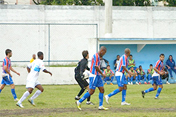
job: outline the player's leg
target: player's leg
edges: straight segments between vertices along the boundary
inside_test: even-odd
[[[108,108],[106,108],[103,106],[103,102],[104,92],[104,87],[102,86],[103,87],[98,87],[99,91],[100,91],[99,94],[99,108],[97,109],[102,110],[108,110]]]
[[[147,80],[146,82],[147,79],[145,74],[143,75],[144,79],[144,84],[147,84]]]
[[[38,89],[30,99],[31,100],[33,100],[39,96],[44,90],[44,87],[43,89],[42,84],[41,86],[40,84],[35,87]]]
[[[15,85],[13,84],[10,85],[11,89],[11,92],[13,96],[14,100],[14,101],[18,101],[17,96],[15,90]]]
[[[114,77],[115,76],[111,76],[110,79],[110,85],[113,85],[113,82],[112,84]]]
[[[142,78],[141,79],[141,75],[138,75],[138,81],[140,85],[142,83],[140,82]]]
[[[176,70],[173,66],[171,69],[173,70],[176,75]]]
[[[124,100],[126,100],[126,93],[127,87],[126,82],[123,87],[122,94],[122,100],[121,105],[130,105],[130,103],[128,103]]]
[[[131,83],[131,78],[128,73],[127,77],[129,86]]]
[[[85,89],[85,87],[82,82],[84,81],[80,78],[76,78],[76,80],[78,84],[81,88],[81,89],[78,94],[75,98],[75,100],[79,100],[81,95],[84,93]]]
[[[171,78],[173,78],[172,71],[171,67],[169,70],[168,68],[169,73]]]
[[[4,88],[6,85],[7,84],[1,84],[0,87],[0,94],[1,92]]]
[[[163,89],[162,80],[159,75],[158,78],[159,76],[158,80],[159,79],[158,83],[159,87],[157,91],[157,93],[155,97],[156,100],[158,98],[160,94],[162,89]]]
[[[22,108],[24,108],[22,104],[23,101],[32,93],[33,89],[34,88],[27,88],[27,90],[16,104],[18,106]]]
[[[132,86],[133,84],[133,80],[134,76],[131,76],[130,80],[131,84]]]
[[[109,98],[115,95],[123,90],[122,78],[122,74],[117,76],[116,77],[118,86],[120,87],[109,94],[107,95],[105,95],[106,103],[109,104]],[[124,77],[125,77],[125,76],[124,75]]]
[[[94,75],[93,77],[89,77],[89,82],[90,80],[89,85],[89,89],[90,87],[89,92],[86,92],[82,98],[78,101],[76,103],[78,109],[81,110],[81,103],[87,98],[95,92],[97,81],[97,76]]]
[[[93,105],[95,104],[90,101],[91,97],[90,95],[87,99],[87,100],[86,104],[89,105]],[[85,84],[86,87],[84,88],[88,90],[86,91],[89,92],[90,91],[89,86],[90,85],[86,86]],[[86,80],[86,82],[87,82],[87,81]]]
[[[107,81],[109,78],[110,77],[105,77],[104,80],[105,84],[103,85],[107,85]]]

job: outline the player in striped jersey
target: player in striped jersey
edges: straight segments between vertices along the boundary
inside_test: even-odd
[[[155,97],[155,99],[157,99],[163,87],[162,82],[162,78],[161,80],[160,75],[164,75],[165,73],[163,70],[164,64],[163,66],[164,56],[165,58],[164,54],[160,54],[160,60],[157,61],[155,66],[154,69],[155,71],[153,75],[152,74],[153,80],[153,84],[152,82],[153,87],[148,89],[144,91],[142,91],[142,96],[144,99],[145,94],[152,91],[156,90],[158,85],[159,85],[159,87],[157,91],[157,93]]]
[[[127,81],[125,77],[124,72],[126,71],[130,77],[134,74],[133,73],[128,71],[127,66],[127,59],[130,54],[130,49],[128,48],[125,49],[125,53],[122,57],[121,55],[120,61],[117,67],[116,71],[115,76],[117,80],[117,83],[119,87],[120,88],[115,90],[109,94],[105,96],[106,101],[109,105],[109,98],[118,93],[122,91],[122,100],[121,105],[131,105],[125,101],[126,95],[127,85]]]
[[[90,70],[89,83],[89,90],[90,88],[89,92],[85,93],[85,95],[78,101],[76,103],[78,109],[81,110],[81,103],[87,98],[95,92],[96,87],[98,87],[100,92],[99,93],[99,108],[97,109],[102,110],[108,110],[108,108],[103,107],[103,98],[104,92],[103,81],[101,77],[101,75],[105,78],[106,76],[101,72],[100,67],[100,57],[103,57],[105,55],[106,51],[106,47],[102,46],[99,51],[98,53],[94,54],[92,58]]]

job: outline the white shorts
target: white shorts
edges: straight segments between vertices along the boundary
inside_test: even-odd
[[[33,80],[27,80],[26,87],[27,88],[33,88],[33,89],[38,85],[40,85],[40,82],[38,80],[34,81],[36,80],[31,81]]]

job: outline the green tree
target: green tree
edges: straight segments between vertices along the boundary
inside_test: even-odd
[[[164,1],[168,2],[168,6],[176,6],[176,0],[166,0]]]
[[[150,0],[134,0],[136,6],[150,6],[151,5]]]
[[[113,6],[134,6],[134,0],[113,0]]]

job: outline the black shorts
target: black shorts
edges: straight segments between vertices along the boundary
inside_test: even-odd
[[[89,86],[89,84],[85,79],[83,80],[79,75],[75,75],[75,78],[81,88],[83,89],[88,86]]]

